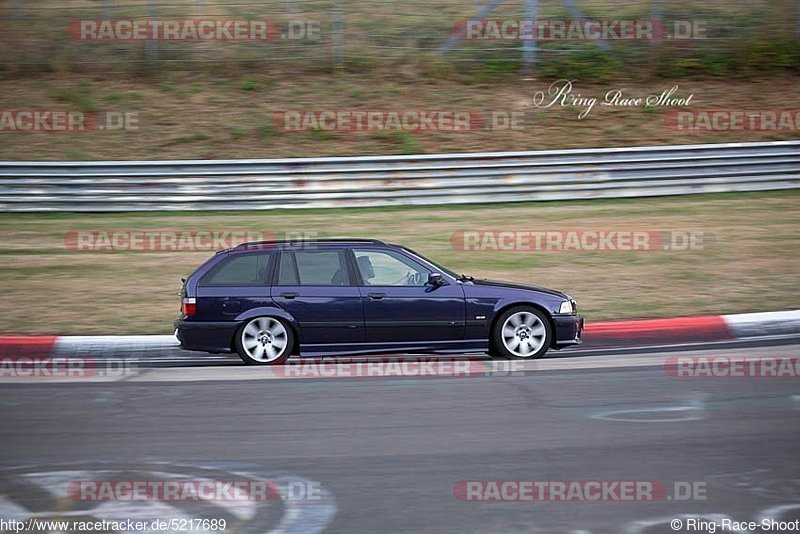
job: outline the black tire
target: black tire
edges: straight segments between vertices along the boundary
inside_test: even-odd
[[[494,323],[490,336],[490,354],[494,357],[504,359],[511,359],[530,360],[540,358],[545,355],[551,345],[553,337],[553,330],[549,317],[543,312],[536,308],[529,306],[515,306],[503,312]],[[516,350],[511,350],[504,339],[503,330],[509,320],[516,315],[520,321],[520,326],[509,324],[516,332],[509,342],[512,346],[515,338],[518,344]],[[531,327],[526,324],[529,317],[533,318]],[[526,354],[526,345],[531,350],[530,354]],[[519,328],[524,324],[528,329]],[[526,339],[531,340],[529,345]]]
[[[264,316],[247,320],[236,332],[234,338],[234,349],[246,365],[282,365],[292,353],[295,345],[294,333],[289,325],[281,318]],[[273,350],[278,353],[274,357],[271,353]],[[262,357],[259,359],[259,344]],[[251,345],[255,341],[257,345]]]

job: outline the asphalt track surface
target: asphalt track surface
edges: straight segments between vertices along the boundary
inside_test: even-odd
[[[800,518],[800,378],[677,378],[664,365],[676,356],[800,356],[800,343],[755,343],[686,347],[663,351],[605,351],[527,362],[512,373],[478,371],[463,377],[356,377],[286,376],[270,368],[253,368],[229,362],[218,366],[150,368],[120,378],[4,380],[0,386],[2,413],[0,519],[38,517],[85,517],[111,519],[227,518],[227,532],[417,532],[610,533],[712,532],[711,528],[690,528],[690,521],[793,521]],[[65,488],[71,480],[148,480],[177,478],[227,480],[243,476],[299,488],[296,496],[236,508],[221,502],[86,502],[68,498]],[[464,481],[654,481],[668,493],[657,501],[479,502],[462,500]],[[693,495],[683,496],[675,487],[696,487]],[[676,518],[684,522],[677,531],[669,523]]]

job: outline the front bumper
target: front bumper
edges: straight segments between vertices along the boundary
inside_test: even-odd
[[[582,343],[581,337],[584,327],[584,318],[576,314],[554,314],[553,319],[555,330],[555,338],[554,345],[556,349],[564,348],[570,346],[577,345]]]
[[[232,351],[232,342],[234,334],[238,326],[237,322],[222,322],[192,321],[184,319],[177,319],[174,323],[176,337],[184,349],[218,353]]]

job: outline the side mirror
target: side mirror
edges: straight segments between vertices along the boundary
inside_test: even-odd
[[[427,283],[432,286],[437,287],[443,285],[444,281],[441,273],[433,272],[429,274]]]

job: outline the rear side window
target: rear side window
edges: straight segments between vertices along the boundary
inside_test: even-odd
[[[281,258],[278,280],[278,285],[290,285],[343,286],[350,285],[350,277],[347,265],[345,250],[304,250],[302,251],[283,251]]]
[[[267,270],[272,253],[259,253],[255,254],[239,254],[227,257],[218,264],[199,281],[199,286],[263,286],[267,284],[266,280]]]

